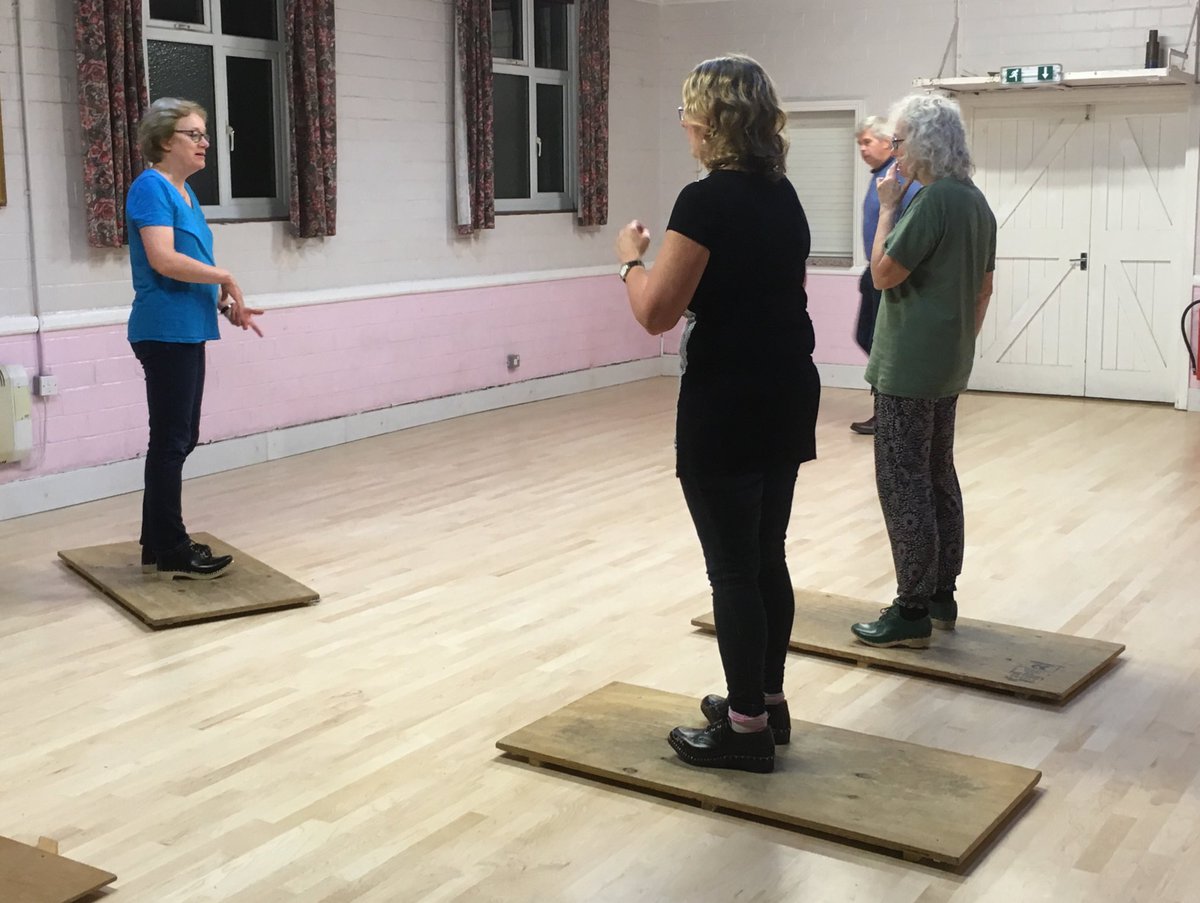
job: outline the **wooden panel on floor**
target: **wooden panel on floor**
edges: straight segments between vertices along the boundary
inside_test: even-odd
[[[912,860],[924,860],[961,869],[1032,791],[1042,775],[1039,771],[847,730],[793,720],[791,744],[777,747],[775,773],[765,775],[689,766],[677,758],[665,740],[672,726],[703,724],[696,698],[615,682],[503,738],[496,745],[510,755],[682,799],[694,800],[707,809],[735,812],[897,852]]]
[[[163,580],[141,573],[140,547],[135,541],[61,551],[57,554],[72,568],[150,626],[160,628],[225,617],[250,614],[313,603],[320,599],[316,592],[209,534],[193,535],[194,540],[211,546],[214,555],[231,554],[235,558],[226,575],[212,580]]]
[[[6,903],[70,903],[85,897],[116,880],[116,875],[4,837],[0,837],[0,898]]]
[[[993,689],[1044,701],[1063,703],[1107,669],[1125,647],[1120,644],[960,617],[954,631],[934,630],[931,645],[926,649],[869,647],[857,641],[849,629],[852,623],[877,619],[880,609],[879,604],[827,593],[796,589],[796,611],[790,649],[851,660],[859,663]],[[715,633],[714,617],[710,611],[690,622],[704,631]]]

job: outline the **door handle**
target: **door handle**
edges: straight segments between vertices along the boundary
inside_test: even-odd
[[[1088,252],[1081,252],[1080,257],[1069,259],[1069,262],[1079,264],[1080,271],[1087,271],[1088,267]]]

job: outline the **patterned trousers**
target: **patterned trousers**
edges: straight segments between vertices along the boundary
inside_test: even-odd
[[[933,592],[953,590],[962,568],[964,544],[964,518],[961,492],[954,464],[953,450],[957,396],[934,400],[905,398],[877,393],[875,400],[876,426],[874,440],[877,490],[888,533],[897,577],[899,605],[925,606]]]

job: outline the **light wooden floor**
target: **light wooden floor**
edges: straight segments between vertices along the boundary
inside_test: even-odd
[[[786,685],[796,717],[1035,767],[1046,772],[1036,801],[968,875],[955,876],[875,853],[500,760],[492,743],[505,733],[615,679],[696,695],[722,689],[715,642],[688,627],[707,592],[699,552],[672,471],[674,380],[660,379],[446,422],[187,483],[189,527],[213,532],[323,593],[320,606],[152,634],[56,562],[55,550],[135,537],[139,497],[124,496],[0,525],[0,833],[30,843],[43,834],[60,840],[63,854],[118,873],[119,901],[731,901],[1056,901],[1195,901],[1200,867],[1200,417],[1153,406],[998,396],[967,396],[960,407],[959,461],[968,509],[968,558],[960,594],[964,614],[1127,643],[1123,664],[1063,709],[811,658],[793,657]],[[888,602],[892,567],[872,486],[871,441],[848,434],[846,423],[867,414],[866,393],[828,390],[822,411],[819,461],[802,468],[789,545],[794,583]]]

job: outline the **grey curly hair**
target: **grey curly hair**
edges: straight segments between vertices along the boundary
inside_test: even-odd
[[[965,127],[958,104],[949,98],[931,94],[914,94],[903,98],[891,110],[891,121],[896,124],[903,122],[907,127],[905,138],[905,157],[910,161],[908,170],[919,169],[932,178],[952,177],[962,180],[969,179],[974,170],[967,144]]]

